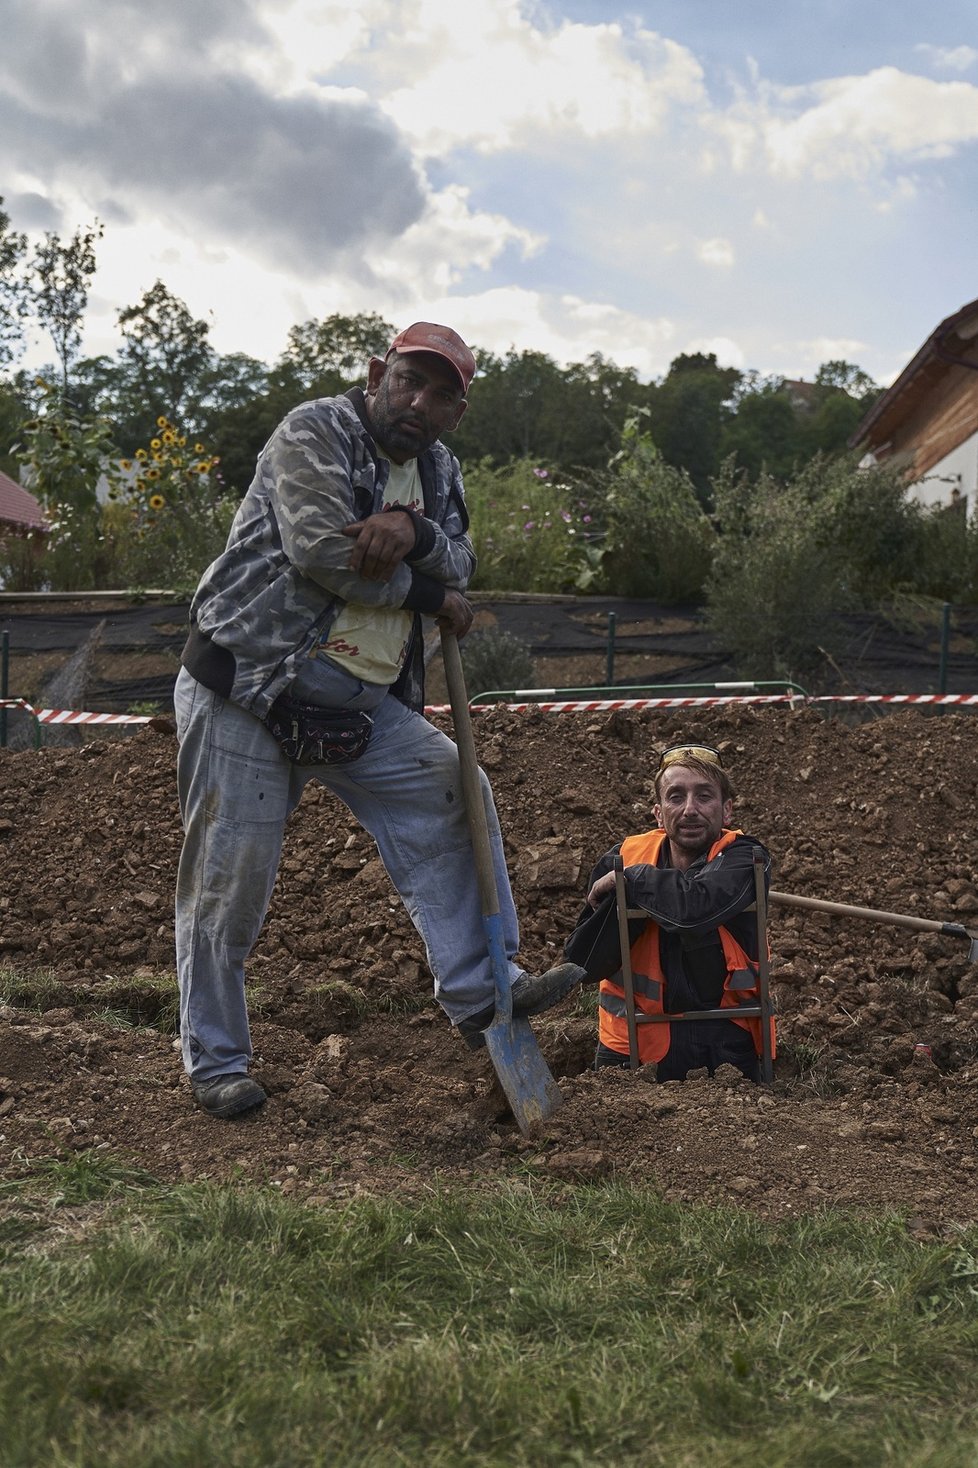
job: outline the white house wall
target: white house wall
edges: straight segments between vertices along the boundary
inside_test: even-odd
[[[909,488],[908,495],[925,505],[948,505],[957,502],[958,494],[966,499],[968,516],[972,514],[978,501],[978,430],[931,468],[927,474]]]

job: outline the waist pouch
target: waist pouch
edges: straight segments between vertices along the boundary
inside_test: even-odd
[[[337,765],[354,761],[366,751],[374,723],[369,715],[359,710],[334,709],[295,701],[283,695],[274,702],[264,722],[288,759],[298,765],[322,764]]]

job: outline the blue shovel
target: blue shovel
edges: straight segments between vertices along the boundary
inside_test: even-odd
[[[522,1133],[528,1136],[534,1126],[555,1112],[563,1097],[539,1049],[527,1017],[513,1017],[509,965],[504,947],[496,882],[466,689],[456,634],[442,628],[441,637],[442,652],[459,756],[462,786],[478,880],[483,922],[495,991],[495,1012],[492,1022],[483,1033],[492,1064]]]

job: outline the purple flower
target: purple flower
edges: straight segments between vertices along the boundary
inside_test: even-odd
[[[582,522],[585,524],[590,524],[592,517],[589,515],[584,515],[582,518]]]
[[[546,480],[549,476],[549,471],[543,468],[537,468],[535,467],[532,472],[537,479]]]
[[[525,523],[523,527],[524,533],[530,531],[535,528],[536,522],[531,520]]]
[[[562,520],[566,523],[570,523],[572,517],[570,513],[563,509],[560,513]]]

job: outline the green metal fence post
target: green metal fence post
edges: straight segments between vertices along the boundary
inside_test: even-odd
[[[943,695],[947,692],[948,660],[951,604],[944,602],[942,609],[942,614],[938,679],[938,692]]]
[[[9,631],[5,630],[0,635],[0,700],[6,700],[9,695]],[[0,708],[0,749],[7,746],[7,708]]]
[[[614,679],[616,616],[615,612],[609,612],[608,617],[607,651],[606,658],[606,675],[605,682],[607,686],[613,685]]]

